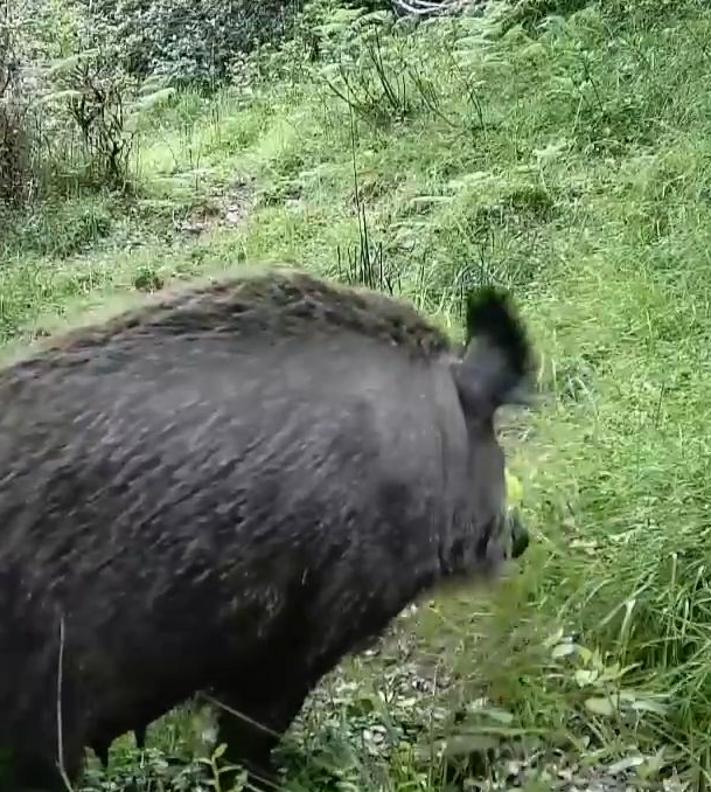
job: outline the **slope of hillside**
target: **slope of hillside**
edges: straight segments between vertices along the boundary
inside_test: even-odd
[[[516,415],[507,440],[513,470],[521,477],[535,540],[520,573],[489,596],[459,592],[420,606],[374,655],[355,658],[324,684],[283,749],[293,789],[337,789],[440,790],[457,783],[438,758],[447,749],[473,790],[475,778],[496,779],[501,789],[537,775],[528,765],[569,768],[526,788],[547,789],[582,778],[606,778],[600,789],[623,789],[624,778],[655,779],[682,770],[695,780],[705,777],[710,754],[711,640],[708,388],[711,323],[711,12],[701,3],[654,4],[627,2],[545,17],[543,3],[522,5],[518,20],[496,5],[487,15],[392,26],[384,15],[321,10],[318,60],[304,39],[250,60],[250,78],[209,101],[185,92],[144,120],[135,198],[129,206],[110,196],[85,196],[52,208],[15,229],[0,271],[0,329],[9,355],[31,338],[95,311],[102,312],[172,279],[238,268],[244,262],[288,261],[320,273],[394,289],[458,333],[460,294],[469,285],[492,279],[512,287],[543,354],[543,403],[530,415]],[[146,767],[160,776],[162,751],[191,750],[198,739],[183,713],[153,727]],[[115,747],[115,778],[138,772],[129,740]],[[144,768],[135,784],[154,789]],[[579,760],[595,770],[570,769]]]

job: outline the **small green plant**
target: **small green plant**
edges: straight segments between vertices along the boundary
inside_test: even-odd
[[[340,244],[336,249],[337,261],[337,272],[340,279],[349,284],[363,285],[369,288],[382,290],[392,295],[401,289],[400,277],[396,267],[385,263],[383,242],[374,243],[371,236],[366,209],[358,179],[356,135],[354,118],[351,116],[351,148],[353,167],[353,198],[357,214],[358,232],[358,242],[353,248],[349,247],[344,257]]]
[[[411,113],[412,104],[409,94],[409,85],[400,54],[391,46],[384,50],[380,34],[375,30],[373,34],[363,40],[363,52],[352,61],[343,57],[335,68],[337,79],[332,79],[326,71],[324,79],[330,90],[352,110],[362,118],[380,124],[392,121],[402,121]]]
[[[133,282],[136,290],[146,292],[158,291],[163,288],[164,284],[163,278],[151,267],[143,265],[139,268],[135,274]]]
[[[207,783],[216,792],[241,792],[246,788],[247,780],[247,772],[242,769],[238,766],[229,764],[224,765],[219,761],[224,754],[227,748],[226,744],[222,743],[217,746],[209,757],[199,759],[210,770],[210,778]],[[230,776],[231,780],[226,785],[223,781],[224,776]]]
[[[609,657],[604,657],[599,648],[591,650],[568,637],[560,629],[547,640],[545,645],[550,649],[552,660],[557,663],[567,660],[568,664],[564,666],[571,675],[576,687],[583,695],[581,703],[587,713],[600,719],[608,719],[618,726],[624,722],[636,725],[635,721],[646,713],[664,716],[668,710],[667,704],[668,696],[657,693],[643,693],[633,687],[624,686],[624,681],[639,667],[636,663],[624,666]]]

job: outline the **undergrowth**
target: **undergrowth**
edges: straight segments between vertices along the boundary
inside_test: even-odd
[[[243,63],[232,84],[210,100],[185,90],[143,118],[134,164],[136,187],[131,199],[80,195],[14,218],[0,248],[0,331],[7,353],[93,309],[101,311],[177,279],[238,269],[242,263],[288,261],[325,275],[362,283],[407,297],[454,333],[459,332],[461,297],[469,286],[494,281],[512,288],[542,351],[542,401],[531,414],[515,415],[506,439],[512,468],[525,483],[525,510],[536,538],[518,572],[489,595],[460,592],[423,603],[414,616],[407,615],[376,654],[353,658],[323,684],[284,744],[283,755],[293,789],[319,788],[338,779],[338,789],[436,790],[460,780],[497,776],[489,754],[515,757],[560,747],[595,764],[626,760],[640,778],[656,778],[678,767],[700,784],[710,769],[711,565],[707,373],[711,330],[711,96],[711,14],[703,4],[618,1],[608,5],[538,2],[492,6],[485,15],[444,18],[420,24],[317,2],[307,5],[303,36],[278,50],[265,46]],[[125,739],[114,746],[113,774],[134,774],[134,789],[191,788],[192,780],[155,781],[171,774],[165,756],[197,752],[195,719],[177,712],[151,728],[151,752],[139,759]],[[105,776],[94,774],[91,787],[113,788]]]

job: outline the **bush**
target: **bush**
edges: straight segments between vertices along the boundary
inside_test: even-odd
[[[18,204],[22,202],[24,197],[31,189],[30,149],[31,145],[26,123],[27,105],[23,100],[19,73],[12,62],[0,62],[0,203]]]
[[[31,132],[34,119],[28,93],[28,80],[23,68],[25,42],[21,36],[26,19],[27,9],[23,3],[8,9],[0,21],[0,203],[15,205],[21,204],[32,191],[34,183],[32,168],[33,137]]]
[[[56,117],[65,121],[66,136],[78,132],[80,144],[82,170],[90,183],[115,188],[125,188],[129,179],[129,168],[136,132],[134,120],[137,89],[134,79],[127,76],[113,57],[111,49],[98,50],[76,55],[57,63],[48,75],[49,92],[45,98],[45,106],[53,107]]]
[[[257,3],[246,0],[210,0],[206,3],[194,0],[81,0],[92,19],[98,40],[112,41],[120,45],[128,72],[141,76],[156,73],[168,76],[173,84],[198,84],[210,88],[227,76],[231,62],[243,53],[268,40],[280,40],[287,30],[295,12],[302,6],[302,0],[261,0]]]

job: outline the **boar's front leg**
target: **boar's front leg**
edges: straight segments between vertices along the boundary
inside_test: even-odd
[[[310,685],[298,682],[286,675],[269,687],[256,685],[253,690],[244,690],[250,683],[249,679],[244,680],[239,689],[215,691],[214,698],[223,706],[218,709],[218,744],[225,743],[227,747],[223,759],[226,763],[242,765],[249,773],[251,784],[273,790],[277,778],[270,754],[300,710],[309,691]],[[284,688],[286,682],[290,687]]]
[[[18,756],[11,764],[8,774],[0,773],[0,792],[62,792],[66,791],[66,786],[56,765],[49,757],[29,756]],[[65,769],[70,779],[76,778],[79,774],[80,763],[77,757],[72,757],[71,765]]]

